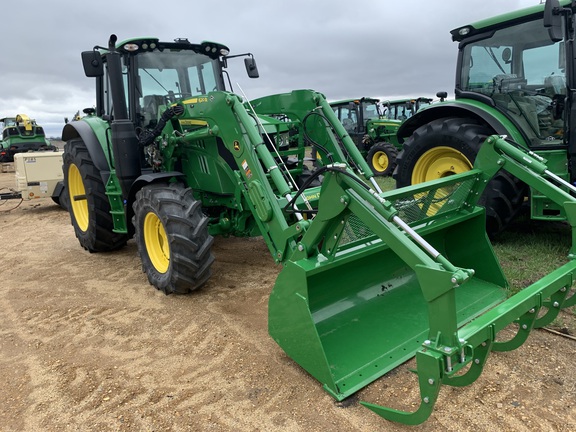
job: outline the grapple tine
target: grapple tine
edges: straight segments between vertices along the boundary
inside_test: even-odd
[[[550,298],[543,302],[543,306],[548,308],[546,314],[536,319],[534,326],[536,328],[540,328],[545,326],[551,323],[557,316],[560,310],[566,306],[564,303],[569,290],[569,286],[565,286],[556,292],[551,295]]]
[[[442,354],[429,350],[423,349],[416,354],[417,362],[418,377],[421,399],[419,408],[413,412],[402,411],[362,401],[360,403],[364,406],[380,416],[390,421],[411,425],[417,425],[426,421],[429,417],[433,409],[439,394],[444,368]]]
[[[444,384],[457,387],[461,387],[466,386],[474,382],[481,374],[484,366],[489,354],[494,346],[491,340],[487,340],[478,346],[474,348],[471,365],[467,372],[465,374],[454,376],[448,376],[444,377],[443,382]]]
[[[499,352],[510,351],[519,348],[527,339],[531,331],[534,327],[538,313],[539,308],[533,308],[523,315],[516,321],[518,325],[518,330],[514,337],[507,341],[499,342],[495,342],[492,349]]]

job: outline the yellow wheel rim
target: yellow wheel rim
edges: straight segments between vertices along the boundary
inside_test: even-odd
[[[412,173],[411,183],[416,184],[431,180],[442,178],[447,176],[464,172],[471,170],[473,165],[465,155],[451,147],[441,146],[429,150],[420,157],[417,162]]]
[[[87,231],[89,223],[89,214],[88,203],[86,197],[86,192],[80,171],[75,164],[70,164],[68,171],[68,185],[70,201],[72,212],[78,228],[83,232]]]
[[[385,172],[388,167],[389,163],[389,159],[387,155],[384,151],[378,151],[373,155],[372,160],[372,165],[376,171],[381,172]]]
[[[170,259],[170,252],[167,235],[164,227],[159,217],[154,212],[149,212],[145,217],[143,226],[144,240],[147,253],[155,269],[160,273],[166,273],[169,267]]]

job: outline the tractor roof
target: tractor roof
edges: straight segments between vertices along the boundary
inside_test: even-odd
[[[116,43],[116,49],[121,52],[126,53],[146,52],[153,51],[157,49],[161,51],[165,49],[176,50],[191,50],[201,54],[204,54],[211,58],[217,59],[221,56],[225,56],[229,54],[230,49],[226,46],[217,42],[207,41],[203,41],[198,44],[192,44],[185,38],[178,38],[171,42],[163,42],[154,37],[138,37],[124,40],[120,42]],[[108,51],[105,49],[101,51],[104,56]]]
[[[379,103],[379,99],[367,97],[364,97],[360,98],[354,98],[341,100],[330,102],[330,106],[337,105],[341,105],[350,103],[355,102],[355,103],[366,102]]]
[[[24,117],[33,124],[37,124],[35,119],[30,119],[26,116],[22,114],[20,114],[16,116],[0,118],[0,123],[4,123],[4,124],[8,123],[11,125],[9,126],[14,125],[18,121],[24,121]]]
[[[501,28],[508,27],[516,22],[527,21],[543,15],[545,4],[539,4],[534,6],[517,10],[478,21],[477,22],[459,27],[451,31],[453,41],[461,41],[474,35],[480,33]],[[563,7],[567,6],[571,4],[571,0],[560,0],[560,5]]]
[[[426,102],[430,103],[433,99],[432,98],[422,97],[416,97],[414,98],[410,98],[391,100],[386,100],[382,102],[384,105],[389,104],[393,105],[402,104],[408,102],[414,102],[419,101]]]

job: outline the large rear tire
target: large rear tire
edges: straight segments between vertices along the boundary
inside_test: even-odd
[[[387,143],[377,143],[372,146],[368,152],[366,159],[375,176],[390,176],[393,172],[396,166],[398,151],[394,145]]]
[[[398,164],[394,176],[398,187],[402,187],[448,176],[471,170],[481,145],[488,136],[494,133],[490,128],[472,119],[464,118],[442,118],[421,126],[415,130],[412,136],[407,139],[397,159]],[[486,208],[486,231],[490,236],[494,236],[503,231],[512,220],[521,212],[523,203],[528,191],[527,185],[508,173],[501,170],[489,183],[478,203]]]
[[[83,140],[78,138],[68,141],[65,145],[63,160],[63,168],[65,187],[65,193],[69,195],[65,199],[71,218],[71,222],[74,228],[76,236],[83,247],[90,252],[98,252],[114,250],[123,247],[129,239],[127,235],[113,232],[113,221],[110,212],[110,204],[105,192],[105,188],[98,169],[94,165],[87,148]]]
[[[179,184],[162,184],[147,185],[137,192],[133,206],[134,212],[133,222],[135,229],[135,237],[142,263],[142,267],[152,285],[167,294],[186,294],[203,286],[211,275],[211,266],[214,258],[211,252],[213,237],[208,234],[208,219],[202,212],[201,203],[194,198],[191,189]]]

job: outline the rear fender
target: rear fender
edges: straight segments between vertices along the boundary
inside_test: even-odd
[[[413,133],[417,128],[434,120],[441,118],[455,117],[476,119],[480,122],[489,126],[497,135],[508,135],[510,138],[519,143],[527,143],[528,139],[513,123],[500,112],[493,107],[488,106],[475,101],[464,102],[460,101],[452,101],[444,103],[438,103],[419,111],[400,126],[397,136],[401,143]]]

